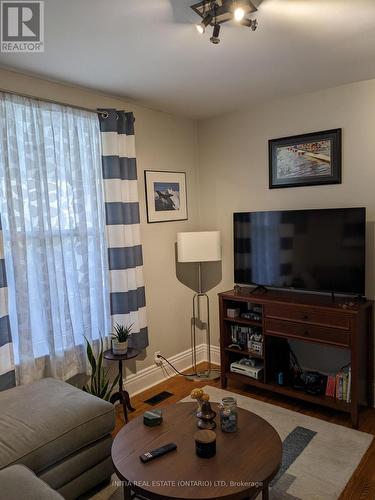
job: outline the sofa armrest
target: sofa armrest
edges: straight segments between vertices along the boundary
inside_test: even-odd
[[[0,500],[18,500],[22,498],[30,500],[63,500],[63,497],[35,475],[30,469],[22,465],[14,465],[0,470]]]

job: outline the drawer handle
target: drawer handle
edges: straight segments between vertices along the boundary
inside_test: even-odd
[[[304,314],[302,319],[304,320],[308,320],[309,318],[307,314]]]
[[[309,336],[309,332],[307,330],[302,333],[306,336]]]

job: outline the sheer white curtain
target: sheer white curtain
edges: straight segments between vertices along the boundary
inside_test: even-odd
[[[105,236],[105,220],[99,124],[96,114],[16,96],[0,93],[0,207],[2,218],[9,296],[9,313],[14,346],[17,381],[21,385],[49,375],[64,379],[87,370],[84,346],[84,335],[91,340],[110,333],[107,275],[108,269]]]

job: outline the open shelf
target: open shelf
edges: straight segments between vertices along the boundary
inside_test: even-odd
[[[294,389],[290,387],[282,386],[272,383],[267,383],[236,373],[230,372],[227,374],[228,378],[239,382],[257,387],[290,397],[301,400],[325,406],[342,411],[349,411],[351,407],[351,403],[323,395],[320,396],[316,395],[311,395],[305,392]]]
[[[264,383],[264,381],[257,380],[242,374],[229,371],[227,374],[227,376],[229,380],[231,379],[242,383],[251,385],[262,388],[267,388],[267,384]]]
[[[247,325],[262,327],[262,322],[260,321],[256,321],[244,318],[236,317],[238,318],[233,318],[225,317],[224,320],[225,321],[232,323],[236,323],[240,324]]]
[[[228,352],[231,352],[260,359],[264,359],[264,356],[256,352],[248,350],[243,349],[239,349],[227,347],[224,349]]]
[[[305,401],[322,405],[335,409],[347,411],[351,404],[345,401],[337,399],[323,395],[312,395],[307,393],[303,391],[297,390],[291,387],[284,386],[280,386],[276,384],[272,383],[268,383],[264,385],[268,387],[273,391],[281,394],[298,399]]]

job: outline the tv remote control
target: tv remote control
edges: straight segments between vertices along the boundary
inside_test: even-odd
[[[144,463],[146,463],[152,460],[172,451],[176,449],[177,445],[173,443],[170,443],[163,446],[153,450],[145,453],[140,456],[140,460]]]

